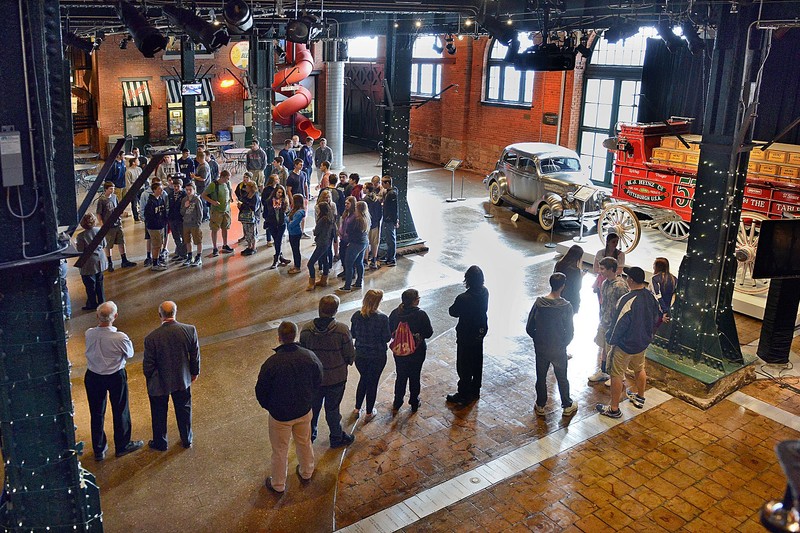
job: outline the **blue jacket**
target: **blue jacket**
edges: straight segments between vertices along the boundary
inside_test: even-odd
[[[288,223],[288,233],[290,236],[295,235],[302,235],[301,223],[305,216],[305,209],[300,209],[291,218]]]
[[[652,341],[661,314],[659,305],[653,294],[645,288],[641,288],[630,292],[621,297],[617,303],[613,325],[606,333],[606,339],[608,343],[619,348],[628,354],[635,354],[644,351]]]
[[[113,182],[116,188],[123,189],[126,187],[125,172],[126,174],[126,166],[124,161],[119,161],[115,160],[112,165],[110,173],[109,180]]]

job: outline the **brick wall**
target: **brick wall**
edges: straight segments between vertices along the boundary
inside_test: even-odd
[[[484,65],[490,39],[485,37],[477,40],[470,38],[456,41],[457,49],[454,63],[442,65],[442,88],[454,83],[459,86],[444,93],[441,98],[411,112],[411,127],[412,157],[429,162],[443,164],[452,158],[464,159],[464,167],[483,172],[492,169],[504,146],[517,142],[556,142],[558,127],[542,124],[543,113],[559,113],[562,72],[537,72],[535,76],[533,102],[530,107],[502,106],[481,103],[484,84]],[[561,144],[574,149],[577,137],[577,123],[580,110],[581,77],[572,72],[566,72],[561,138]]]
[[[119,48],[121,36],[108,36],[101,48],[94,53],[98,80],[98,121],[101,152],[105,153],[108,135],[124,133],[124,116],[121,78],[147,78],[153,104],[150,109],[150,139],[167,139],[167,103],[166,84],[160,77],[174,74],[173,67],[180,72],[180,60],[162,60],[163,52],[150,59],[143,57],[132,41],[124,51]],[[224,89],[219,86],[222,79],[231,77],[225,68],[229,68],[240,77],[240,72],[230,62],[228,48],[224,47],[216,53],[214,59],[196,59],[196,68],[203,72],[213,64],[215,68],[210,71],[215,98],[211,103],[212,115],[212,132],[227,129],[234,124],[234,113],[238,124],[243,123],[243,93],[239,84]]]

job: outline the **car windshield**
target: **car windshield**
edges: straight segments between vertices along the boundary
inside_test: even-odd
[[[580,171],[580,164],[578,159],[567,157],[548,157],[540,160],[541,173],[546,174],[564,172],[576,172]]]

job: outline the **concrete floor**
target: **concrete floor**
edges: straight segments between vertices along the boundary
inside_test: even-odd
[[[367,274],[363,289],[381,288],[386,294],[382,308],[387,313],[398,305],[400,292],[409,286],[421,290],[421,307],[430,314],[435,333],[423,373],[422,406],[416,416],[406,408],[393,418],[388,410],[394,369],[391,360],[384,371],[378,404],[380,415],[367,425],[350,417],[358,374],[352,367],[342,408],[349,430],[356,426],[356,443],[346,450],[329,450],[324,422],[315,449],[319,465],[312,483],[301,487],[294,474],[295,457],[291,452],[287,492],[279,498],[263,487],[269,471],[267,416],[255,400],[253,390],[259,367],[277,345],[275,329],[283,318],[303,322],[316,316],[317,299],[337,286],[305,293],[306,272],[290,277],[285,269],[267,270],[273,253],[259,240],[260,253],[247,258],[238,254],[211,258],[209,237],[202,269],[174,267],[160,274],[144,268],[143,226],[127,218],[124,224],[130,257],[141,265],[106,275],[106,295],[120,306],[117,326],[132,338],[137,354],[128,368],[134,439],[150,439],[150,416],[140,357],[145,335],[158,326],[157,305],[168,298],[179,303],[178,320],[197,325],[202,347],[202,372],[193,389],[195,446],[188,451],[180,447],[172,413],[169,420],[171,444],[166,454],[145,449],[123,458],[96,463],[88,451],[81,462],[98,476],[106,531],[325,531],[354,523],[479,464],[567,425],[551,395],[547,418],[537,420],[532,414],[533,353],[523,324],[535,296],[544,294],[556,253],[544,247],[550,236],[524,215],[513,223],[511,210],[490,206],[481,176],[466,174],[465,202],[447,203],[451,173],[416,162],[411,170],[409,200],[419,234],[431,251],[398,259],[398,266]],[[482,266],[490,293],[490,330],[486,342],[485,382],[481,402],[465,411],[444,406],[444,395],[455,390],[455,321],[447,315],[447,308],[462,289],[463,271],[473,263]],[[585,378],[594,371],[597,306],[587,279],[571,352],[570,381],[580,409],[573,421],[592,416],[594,402],[607,399],[605,387],[587,387]],[[82,378],[85,367],[83,331],[95,325],[94,314],[81,312],[84,291],[76,269],[71,269],[68,281],[75,311],[70,324],[69,358],[73,365],[73,392],[78,440],[89,442],[89,418]],[[379,171],[376,154],[356,154],[346,157],[347,168],[367,177]],[[347,323],[360,304],[360,292],[343,296],[338,318]],[[749,333],[740,340],[745,344],[757,336],[756,322],[741,318]],[[451,516],[444,527],[431,518],[422,529],[453,530]],[[477,529],[467,516],[455,529]],[[311,241],[302,241],[304,261],[311,253]],[[234,222],[231,243],[241,236],[241,228]],[[563,230],[556,240],[575,236]],[[597,249],[599,241],[589,241],[588,248]]]

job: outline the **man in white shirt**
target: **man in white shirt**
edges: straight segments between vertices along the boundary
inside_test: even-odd
[[[108,446],[104,425],[107,397],[109,397],[113,416],[115,455],[121,457],[137,450],[143,446],[143,440],[131,441],[131,421],[129,407],[126,360],[134,356],[133,344],[126,334],[117,330],[113,325],[118,315],[116,304],[112,301],[106,301],[97,307],[98,326],[87,330],[85,335],[87,367],[84,382],[91,415],[91,434],[95,460],[102,461],[105,457]]]

